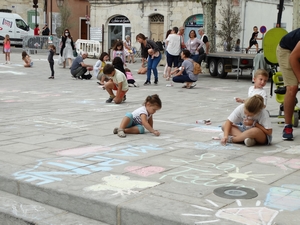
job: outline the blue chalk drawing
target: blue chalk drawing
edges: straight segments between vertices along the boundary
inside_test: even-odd
[[[286,184],[279,187],[274,187],[270,188],[269,192],[267,195],[264,205],[269,207],[278,209],[283,210],[293,211],[298,210],[300,209],[300,185],[290,184]]]

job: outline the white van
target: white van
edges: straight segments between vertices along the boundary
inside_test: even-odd
[[[12,45],[22,45],[22,37],[26,35],[34,35],[33,31],[22,18],[22,17],[17,14],[12,13],[0,12],[0,43],[3,43],[3,40],[7,34],[10,36],[10,40]]]

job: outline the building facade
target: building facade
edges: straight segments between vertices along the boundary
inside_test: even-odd
[[[69,28],[74,40],[81,39],[89,39],[89,23],[87,15],[90,15],[90,5],[88,0],[39,0],[37,11],[33,6],[33,0],[15,1],[11,0],[0,1],[0,9],[8,9],[15,13],[20,15],[28,24],[33,30],[35,26],[35,20],[40,26],[40,30],[46,22],[53,35],[62,35],[56,33],[57,29],[55,29],[61,25],[61,19],[60,14],[59,5],[65,4],[65,6],[71,13],[69,20],[70,27]]]
[[[144,33],[147,37],[157,41],[164,41],[167,30],[175,26],[179,27],[184,25],[185,29],[185,40],[187,40],[189,31],[192,29],[196,30],[204,25],[204,11],[201,3],[191,0],[180,0],[178,1],[165,0],[90,0],[91,9],[90,12],[91,28],[101,28],[103,24],[103,36],[99,41],[103,42],[104,52],[111,48],[113,44],[117,39],[124,40],[125,35],[130,35],[134,46],[139,47],[138,43],[135,42],[135,38],[138,33]],[[241,46],[246,47],[253,31],[253,26],[259,27],[264,26],[268,29],[275,27],[277,20],[277,6],[280,0],[232,0],[232,4],[236,11],[240,12],[242,31],[239,38],[241,39]],[[293,23],[293,6],[291,0],[285,0],[285,9],[282,15],[282,23],[284,28],[291,32]],[[219,24],[223,19],[220,15],[219,11],[227,2],[227,0],[217,0],[216,13],[216,20],[215,29],[220,28]],[[223,42],[217,38],[216,44]],[[205,0],[202,2],[206,4]]]

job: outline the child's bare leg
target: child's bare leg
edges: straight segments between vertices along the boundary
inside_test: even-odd
[[[113,90],[114,86],[113,82],[111,80],[109,83],[108,81],[105,85],[105,88],[107,92],[108,92],[110,96],[114,96]]]
[[[8,53],[7,56],[8,61],[10,62],[10,53]]]
[[[254,128],[250,128],[250,129],[243,132],[240,131],[240,133],[236,135],[232,135],[234,136],[232,140],[234,142],[242,142],[247,138],[251,138],[255,139],[257,143],[261,144],[265,144],[266,142],[266,136],[262,130],[256,127],[252,127]]]
[[[171,76],[171,67],[168,66],[167,71],[167,78],[168,80]]]
[[[256,52],[258,52],[258,44],[255,44],[256,48]]]
[[[140,131],[137,126],[135,126],[128,128],[124,129],[124,132],[128,134],[140,134]]]

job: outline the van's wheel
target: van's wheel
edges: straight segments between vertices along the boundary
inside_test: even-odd
[[[212,77],[216,77],[217,75],[217,60],[215,59],[211,59],[209,62],[209,72]]]
[[[225,72],[224,64],[224,60],[222,59],[221,58],[218,62],[217,67],[217,73],[219,78],[225,78],[227,76],[227,72]]]
[[[292,117],[293,121],[293,125],[294,127],[298,127],[299,119],[299,112],[297,111],[295,111],[293,115],[293,119]]]

